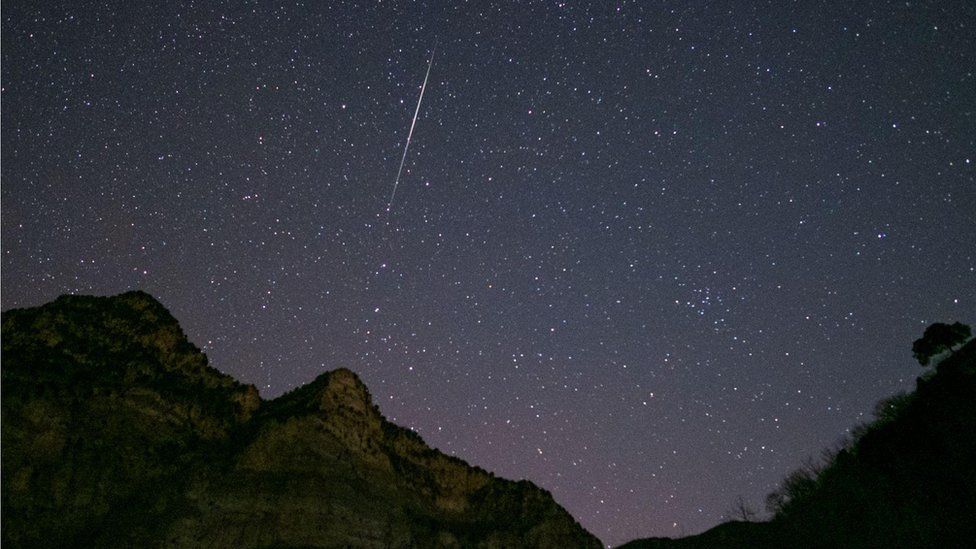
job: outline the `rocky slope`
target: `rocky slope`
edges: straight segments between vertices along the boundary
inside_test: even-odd
[[[976,340],[972,341],[939,364],[937,371],[918,379],[915,391],[882,401],[877,408],[878,420],[857,430],[855,440],[821,466],[794,471],[770,500],[777,514],[767,522],[728,522],[696,536],[677,539],[659,538],[636,540],[621,547],[629,549],[763,548],[902,547],[971,547],[976,539]]]
[[[208,366],[205,354],[188,342],[175,319],[148,294],[133,292],[109,298],[66,296],[42,307],[7,311],[2,317],[2,542],[6,546],[363,547],[600,547],[599,541],[584,530],[545,491],[528,482],[507,481],[428,447],[417,434],[387,422],[372,403],[367,389],[351,371],[339,368],[280,398],[263,402],[254,387],[241,384]]]

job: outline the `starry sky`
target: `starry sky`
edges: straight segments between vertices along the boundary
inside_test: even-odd
[[[144,288],[167,306],[216,367],[274,397],[341,365],[363,377],[384,415],[419,432],[431,445],[502,475],[537,482],[608,545],[641,536],[693,534],[718,523],[740,495],[757,510],[781,477],[870,417],[875,400],[910,387],[922,371],[909,354],[911,342],[932,321],[976,320],[976,4],[962,0],[923,2],[229,2],[65,2],[10,0],[2,10],[2,308],[39,305],[64,293],[109,294]],[[436,53],[395,201],[386,209],[428,61]]]

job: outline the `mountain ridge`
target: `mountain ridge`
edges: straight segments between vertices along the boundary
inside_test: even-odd
[[[352,371],[341,367],[272,400],[263,400],[256,389],[210,367],[205,355],[186,338],[174,317],[148,293],[137,291],[108,297],[63,296],[43,306],[3,311],[3,477],[4,542],[11,546],[68,545],[128,546],[303,547],[309,546],[412,547],[601,546],[547,492],[528,481],[509,481],[427,446],[419,434],[389,422],[373,403],[368,389]]]

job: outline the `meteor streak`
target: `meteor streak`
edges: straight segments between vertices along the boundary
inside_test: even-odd
[[[412,136],[418,116],[432,64],[436,50],[436,46],[432,51],[418,101],[406,141],[403,153],[393,188],[386,211],[389,212],[391,209],[403,168]]]

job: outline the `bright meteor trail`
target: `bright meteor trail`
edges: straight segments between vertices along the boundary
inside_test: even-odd
[[[402,157],[387,208],[388,213],[391,209],[392,205],[402,171],[409,147],[414,129],[418,116],[432,64],[436,48],[432,51],[418,101],[406,141]]]

